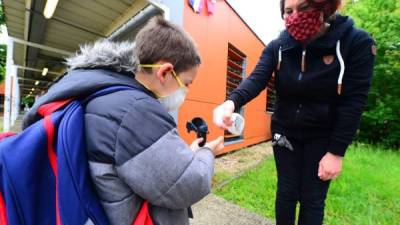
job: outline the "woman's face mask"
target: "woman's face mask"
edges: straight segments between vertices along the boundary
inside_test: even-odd
[[[287,30],[291,36],[295,39],[299,41],[305,41],[314,37],[320,30],[323,22],[322,13],[317,10],[310,10],[312,11],[298,12],[294,13],[285,17],[285,25]]]

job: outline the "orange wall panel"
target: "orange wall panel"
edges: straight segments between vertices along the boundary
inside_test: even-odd
[[[211,140],[225,133],[217,127],[212,123],[212,110],[226,99],[226,84],[228,44],[230,43],[246,55],[247,66],[246,71],[246,77],[250,74],[255,67],[265,46],[262,43],[225,1],[217,1],[215,15],[207,16],[205,8],[201,14],[194,13],[186,0],[184,11],[184,19],[183,24],[184,28],[193,38],[198,46],[202,61],[198,76],[195,81],[191,86],[186,101],[180,109],[178,128],[181,135],[189,144],[195,139],[195,133],[187,134],[185,126],[187,121],[199,116],[206,120],[209,126],[210,133],[207,139]],[[270,116],[266,111],[266,91],[263,91],[258,97],[244,107],[244,114],[246,121],[243,140],[234,144],[227,143],[226,147],[221,153],[228,152],[234,150],[267,140],[271,139],[270,128]]]

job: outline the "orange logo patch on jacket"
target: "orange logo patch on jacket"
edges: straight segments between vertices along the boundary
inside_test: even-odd
[[[327,65],[328,65],[332,64],[334,60],[334,56],[332,55],[325,55],[327,56],[323,56],[323,62]]]

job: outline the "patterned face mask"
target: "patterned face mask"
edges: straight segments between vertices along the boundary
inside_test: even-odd
[[[290,15],[285,18],[285,25],[287,30],[292,37],[298,41],[303,41],[307,40],[311,38],[318,33],[321,27],[322,23],[322,19],[321,12],[314,10],[310,10],[312,11],[294,13]]]

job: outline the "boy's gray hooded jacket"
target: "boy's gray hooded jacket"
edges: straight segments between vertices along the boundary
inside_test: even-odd
[[[114,44],[106,41],[102,41],[90,46],[83,47],[80,54],[70,58],[67,62],[71,71],[50,88],[47,94],[40,98],[29,113],[24,117],[24,129],[37,120],[36,110],[40,105],[60,99],[87,95],[95,91],[110,85],[128,85],[136,89],[121,91],[96,98],[86,105],[85,121],[86,137],[90,169],[94,184],[111,224],[118,225],[131,225],[144,199],[148,200],[150,204],[150,213],[154,224],[171,225],[184,225],[189,223],[187,208],[204,197],[210,192],[214,166],[214,156],[208,148],[202,148],[194,154],[178,134],[174,120],[153,94],[136,81],[132,72],[136,66],[132,44]]]

